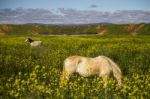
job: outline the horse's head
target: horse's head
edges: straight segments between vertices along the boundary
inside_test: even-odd
[[[31,43],[35,40],[30,39],[32,38],[28,38],[24,41],[27,42]]]

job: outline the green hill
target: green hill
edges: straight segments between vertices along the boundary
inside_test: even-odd
[[[36,35],[36,34],[53,35],[71,35],[88,34],[96,34],[100,35],[115,34],[123,34],[140,35],[150,35],[150,24],[101,24],[83,25],[70,25],[66,26],[56,25],[52,25],[34,24],[24,24],[24,25],[0,24],[0,35],[4,35],[19,34],[32,34]]]

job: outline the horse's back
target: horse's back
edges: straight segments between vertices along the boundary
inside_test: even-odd
[[[76,72],[77,72],[81,75],[85,77],[87,77],[99,74],[99,69],[98,60],[94,58],[85,57],[81,57],[79,64],[78,64]]]
[[[31,43],[31,46],[37,47],[35,46],[41,46],[42,45],[42,41],[35,41]]]

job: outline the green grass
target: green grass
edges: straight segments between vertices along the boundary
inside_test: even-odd
[[[106,34],[119,35],[129,35],[127,34],[136,35],[150,35],[150,24],[146,24],[142,23],[144,24],[103,24],[79,25],[66,26],[52,25],[33,24],[10,24],[4,25],[6,24],[0,24],[0,33],[3,33],[7,35],[15,35],[15,34],[19,35],[26,34],[26,35],[31,34],[38,35],[36,34],[51,35],[71,35],[88,34],[96,34],[105,32],[105,36]],[[137,34],[134,34],[135,33]]]
[[[132,98],[149,98],[150,80],[150,50],[150,36],[130,36],[126,35],[122,36],[115,36],[84,36],[76,37],[66,36],[62,37],[52,36],[34,36],[33,39],[37,40],[41,40],[44,42],[44,46],[37,48],[32,48],[23,41],[29,36],[1,36],[0,39],[0,98],[40,98],[38,99],[45,98],[78,98],[76,99],[83,98],[111,98],[109,99],[121,98],[125,99]],[[124,87],[121,88],[117,87],[115,79],[110,79],[108,88],[106,94],[103,85],[102,79],[96,76],[91,78],[85,78],[80,76],[76,74],[73,75],[68,83],[64,82],[65,86],[62,88],[59,87],[60,77],[63,66],[64,59],[72,55],[80,55],[90,57],[95,57],[99,55],[104,55],[109,57],[115,61],[120,67],[123,73],[123,77]]]

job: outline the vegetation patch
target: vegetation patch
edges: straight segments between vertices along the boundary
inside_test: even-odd
[[[44,46],[32,48],[25,43],[25,39],[29,36],[9,36],[5,35],[7,36],[0,37],[0,98],[36,98],[61,98],[65,99],[68,98],[74,98],[78,99],[85,98],[92,98],[101,99],[105,98],[116,99],[121,98],[126,99],[145,98],[145,99],[150,97],[149,91],[150,87],[150,74],[149,76],[150,68],[150,36],[131,36],[127,35],[121,36],[88,36],[75,36],[77,37],[67,36],[60,37],[52,36],[35,36],[31,38],[43,41]],[[116,80],[112,79],[109,80],[107,91],[107,93],[103,87],[103,82],[101,78],[96,76],[90,78],[86,78],[76,75],[78,74],[73,74],[69,82],[64,82],[65,85],[62,87],[59,86],[61,73],[63,66],[63,62],[65,58],[73,55],[80,55],[90,57],[95,57],[100,55],[104,55],[109,57],[115,61],[120,67],[123,73],[123,80],[124,86],[120,88],[116,85]]]

